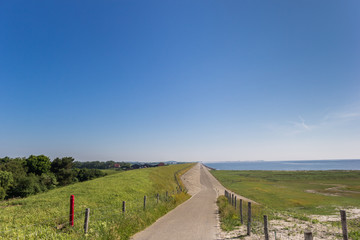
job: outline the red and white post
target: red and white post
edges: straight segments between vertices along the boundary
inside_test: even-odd
[[[70,200],[70,215],[69,222],[70,226],[74,226],[74,195],[71,195]]]

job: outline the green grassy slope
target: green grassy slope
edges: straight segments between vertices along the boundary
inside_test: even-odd
[[[177,205],[186,200],[189,196],[185,193],[173,194],[177,186],[174,176],[176,172],[185,168],[190,168],[193,164],[183,164],[154,168],[135,170],[113,174],[105,177],[60,188],[23,199],[0,202],[0,239],[17,239],[17,237],[29,239],[77,239],[85,237],[82,230],[83,225],[85,208],[90,208],[90,221],[88,239],[127,239],[133,234],[149,225]],[[71,194],[75,195],[75,226],[71,228],[67,225],[69,213],[69,199]],[[145,212],[143,209],[143,195],[148,197],[148,206]],[[126,201],[127,210],[125,215],[121,213],[122,201]],[[158,192],[161,196],[158,205],[155,197]],[[165,195],[166,190],[170,196],[166,202]]]

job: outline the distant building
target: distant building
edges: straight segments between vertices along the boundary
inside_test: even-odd
[[[161,162],[156,166],[165,166],[165,163]]]
[[[114,164],[114,168],[120,168],[120,164]]]

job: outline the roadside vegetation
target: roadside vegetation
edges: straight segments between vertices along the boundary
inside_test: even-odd
[[[217,202],[220,219],[220,226],[222,230],[227,231],[231,231],[240,226],[244,224],[245,226],[247,221],[248,215],[248,202],[243,201],[243,224],[241,222],[241,218],[239,204],[239,199],[237,202],[237,206],[236,210],[235,207],[229,203],[228,199],[223,195],[218,197]],[[252,204],[252,219],[253,223],[257,223],[262,221],[262,216],[269,213],[266,208],[262,205],[256,204]]]
[[[141,230],[172,209],[189,198],[186,193],[177,191],[177,184],[175,178],[176,173],[184,172],[193,166],[193,164],[183,164],[119,172],[100,178],[54,189],[50,191],[21,199],[14,199],[0,202],[0,239],[24,239],[67,239],[127,239],[135,233]],[[69,195],[75,195],[75,218],[74,227],[69,227]],[[89,233],[85,236],[83,230],[85,208],[90,208],[90,214]],[[126,201],[126,213],[122,214],[122,201]],[[147,195],[147,202],[146,209],[143,208],[143,197]],[[155,196],[159,193],[159,203]],[[168,191],[168,198],[165,197]]]
[[[258,202],[261,205],[254,207],[254,224],[262,222],[262,216],[267,214],[270,220],[282,220],[286,222],[294,222],[291,227],[287,226],[288,230],[292,227],[297,228],[303,223],[307,223],[310,227],[313,224],[328,224],[334,227],[339,233],[340,223],[339,209],[360,209],[360,171],[236,171],[214,170],[210,172],[228,189],[238,194]],[[218,203],[222,224],[222,229],[227,231],[239,226],[238,222],[232,210],[226,210],[233,207],[226,200],[219,197]],[[353,239],[360,239],[360,216],[348,220],[349,236]],[[323,215],[331,215],[335,216],[335,220],[325,220],[320,223],[317,217]],[[244,206],[244,215],[246,212],[246,203]],[[239,212],[234,213],[239,217]],[[221,212],[226,213],[223,217]]]
[[[52,161],[51,162],[49,157],[42,155],[36,156],[32,155],[27,158],[10,158],[8,157],[0,158],[0,200],[18,197],[25,197],[47,191],[55,188],[58,186],[65,186],[73,183],[85,181],[105,176],[105,173],[97,169],[89,169],[85,168],[79,169],[74,167],[74,158],[70,157],[57,158]]]
[[[217,201],[218,209],[220,217],[220,226],[222,230],[229,231],[234,230],[235,227],[241,225],[239,215],[233,206],[232,206],[228,203],[228,199],[224,196],[222,195],[218,197]]]

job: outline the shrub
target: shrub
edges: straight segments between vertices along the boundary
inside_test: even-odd
[[[56,178],[54,174],[52,173],[43,173],[40,177],[40,181],[41,185],[45,186],[47,190],[49,190],[55,188],[58,183]]]
[[[46,190],[46,187],[40,183],[39,178],[40,177],[33,174],[29,174],[29,176],[24,177],[21,179],[20,180],[17,186],[12,192],[15,196],[26,197],[37,193],[42,192]]]
[[[49,158],[49,157],[42,155],[37,156],[31,155],[30,157],[26,159],[26,166],[28,167],[28,171],[29,173],[33,173],[37,175],[41,175],[42,173],[46,173],[50,171],[51,166],[51,162]]]
[[[3,200],[5,198],[6,194],[5,190],[1,187],[0,188],[0,200]]]
[[[102,170],[94,169],[88,169],[84,168],[86,169],[80,169],[78,172],[77,177],[79,181],[85,181],[93,179],[100,177],[102,177],[106,175],[107,174],[101,171]]]

